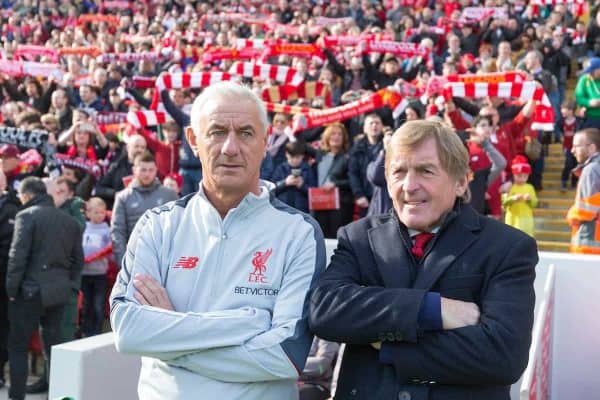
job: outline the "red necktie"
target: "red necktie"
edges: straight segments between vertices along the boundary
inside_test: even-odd
[[[412,254],[414,255],[417,260],[419,260],[423,257],[425,248],[428,242],[433,238],[434,234],[427,232],[423,232],[418,234],[413,237],[414,243],[411,249]]]

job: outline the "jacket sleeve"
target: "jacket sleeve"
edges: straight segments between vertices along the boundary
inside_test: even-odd
[[[361,176],[361,168],[360,164],[357,159],[355,154],[350,153],[349,162],[348,175],[351,189],[354,196],[357,199],[361,197],[366,196],[362,183]]]
[[[120,269],[126,249],[127,243],[127,217],[124,199],[122,194],[116,196],[111,219],[111,233],[113,245],[113,251],[116,263]]]
[[[339,350],[339,343],[331,342],[318,338],[314,338],[317,342],[317,350],[315,354],[309,356],[307,359],[306,365],[299,380],[307,380],[313,378],[319,378],[325,376],[330,372],[336,357]]]
[[[76,291],[80,290],[81,284],[81,276],[84,263],[84,257],[82,243],[82,232],[78,224],[76,232],[77,232],[77,241],[75,241],[72,250],[70,259],[71,259],[70,277],[71,281],[72,288]]]
[[[255,336],[269,329],[271,321],[269,311],[249,307],[200,313],[194,312],[169,311],[155,307],[142,305],[134,298],[135,289],[131,278],[137,274],[150,275],[164,286],[166,275],[161,271],[158,250],[163,242],[163,233],[161,225],[155,219],[158,215],[148,210],[137,223],[127,248],[127,252],[110,298],[111,310],[110,318],[117,350],[124,353],[156,358],[164,361],[182,356],[187,353],[227,346],[240,345]]]
[[[382,187],[386,185],[385,170],[385,153],[382,149],[378,155],[377,158],[368,164],[366,174],[369,181],[375,186]]]
[[[313,224],[313,228],[298,236],[296,248],[290,251],[289,266],[286,270],[274,307],[270,328],[265,332],[257,335],[241,345],[213,349],[185,356],[169,362],[170,365],[182,367],[210,378],[230,382],[253,382],[286,379],[297,379],[302,371],[311,346],[313,337],[308,328],[308,306],[307,293],[325,266],[325,248],[322,234],[319,228]]]
[[[31,240],[33,236],[34,224],[29,213],[18,213],[15,219],[15,227],[12,241],[9,253],[9,259],[7,268],[6,285],[6,290],[8,298],[13,298],[17,296],[20,287],[27,268],[30,251],[32,245]]]
[[[95,188],[96,192],[96,195],[105,199],[114,199],[116,192],[115,188],[112,186],[118,169],[118,165],[112,165],[107,172],[98,182]]]
[[[327,269],[312,292],[310,306],[310,327],[317,336],[326,340],[351,344],[368,344],[384,340],[390,336],[411,342],[417,342],[418,316],[422,302],[426,294],[425,290],[401,288],[389,288],[377,286],[364,286],[360,263],[348,235],[347,227],[342,227],[338,232],[338,245]]]
[[[500,175],[505,168],[507,163],[507,161],[504,157],[494,146],[489,140],[485,140],[482,144],[484,150],[492,163],[490,174],[488,175],[487,184],[488,187],[493,184]]]
[[[492,273],[490,279],[483,287],[480,307],[481,313],[479,324],[458,329],[423,333],[417,343],[399,342],[383,344],[380,353],[380,362],[394,365],[398,379],[404,381],[416,380],[425,381],[432,381],[443,384],[510,385],[518,380],[527,364],[533,322],[535,266],[538,260],[536,243],[533,238],[521,235],[521,239],[511,243],[507,248],[506,254]]]
[[[165,108],[170,115],[177,123],[179,127],[183,129],[190,124],[190,117],[182,111],[174,104],[169,95],[169,91],[165,89],[160,92],[161,97],[161,101],[162,101]]]

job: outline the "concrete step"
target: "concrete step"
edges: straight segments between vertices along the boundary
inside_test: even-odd
[[[548,156],[544,158],[545,165],[555,164],[556,165],[564,165],[564,157],[562,156]]]
[[[547,251],[562,252],[566,253],[569,252],[569,248],[570,244],[569,242],[563,242],[539,240],[537,241],[538,249],[538,250],[543,251]]]
[[[543,176],[542,183],[544,190],[538,192],[537,194],[539,198],[539,196],[543,195],[545,189],[546,190],[552,190],[552,191],[556,190],[560,190],[561,184],[560,179],[546,179],[545,173]]]
[[[569,242],[571,236],[570,232],[547,230],[535,230],[535,237],[539,242],[539,240],[546,241]]]
[[[573,199],[565,198],[545,198],[539,200],[538,208],[543,209],[562,209],[566,212],[573,203]]]
[[[570,233],[572,228],[568,224],[565,219],[550,218],[542,217],[535,217],[535,230],[545,231],[545,230],[557,232],[566,232]]]
[[[544,170],[543,175],[544,178],[547,179],[556,180],[560,181],[561,179],[561,172],[563,171],[556,171]]]
[[[554,198],[569,199],[573,201],[575,197],[576,191],[575,189],[570,189],[565,191],[548,189],[544,189],[544,190],[538,193],[537,196],[539,200],[550,198]]]
[[[541,208],[537,208],[533,210],[534,216],[535,217],[543,217],[549,219],[561,219],[562,217],[563,221],[566,217],[567,211],[563,209],[555,209]]]
[[[555,172],[561,174],[563,169],[563,165],[561,163],[560,165],[556,163],[551,163],[549,164],[545,164],[544,170],[544,174],[551,172]]]

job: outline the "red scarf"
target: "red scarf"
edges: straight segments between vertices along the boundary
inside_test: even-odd
[[[93,146],[89,145],[86,150],[86,155],[85,159],[88,160],[93,161],[97,161],[97,157]],[[71,145],[68,149],[66,154],[71,158],[75,158],[79,157],[76,146],[75,145]]]

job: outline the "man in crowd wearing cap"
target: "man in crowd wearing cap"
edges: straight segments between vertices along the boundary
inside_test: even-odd
[[[38,176],[43,170],[43,165],[41,165],[32,171],[30,170],[24,170],[23,166],[19,157],[20,152],[17,146],[12,144],[4,144],[0,146],[0,160],[2,160],[2,168],[7,180],[7,189],[16,194],[21,181],[30,176]]]
[[[463,400],[509,399],[510,385],[518,380],[527,364],[533,323],[535,266],[538,260],[536,244],[533,238],[498,221],[477,214],[468,204],[469,156],[458,135],[445,124],[431,121],[408,121],[395,132],[387,148],[386,178],[393,205],[392,213],[368,217],[341,228],[338,232],[338,243],[330,264],[311,293],[309,325],[316,335],[326,340],[346,343],[336,394],[337,399],[398,399]]]
[[[600,128],[600,58],[595,57],[590,59],[588,66],[584,69],[583,73],[579,79],[575,89],[575,98],[578,106],[585,108],[585,117],[583,127],[586,128],[591,127]]]
[[[369,80],[374,83],[375,89],[382,89],[394,85],[401,76],[400,75],[401,68],[397,57],[392,54],[387,54],[383,57],[380,57],[378,62],[372,64],[368,56],[363,56],[363,61]],[[380,71],[380,66],[383,62],[383,71]]]
[[[576,132],[573,140],[572,151],[579,164],[575,172],[580,174],[574,205],[570,209],[567,215],[567,219],[572,227],[571,252],[600,255],[600,138],[600,130],[596,128],[589,128]]]

